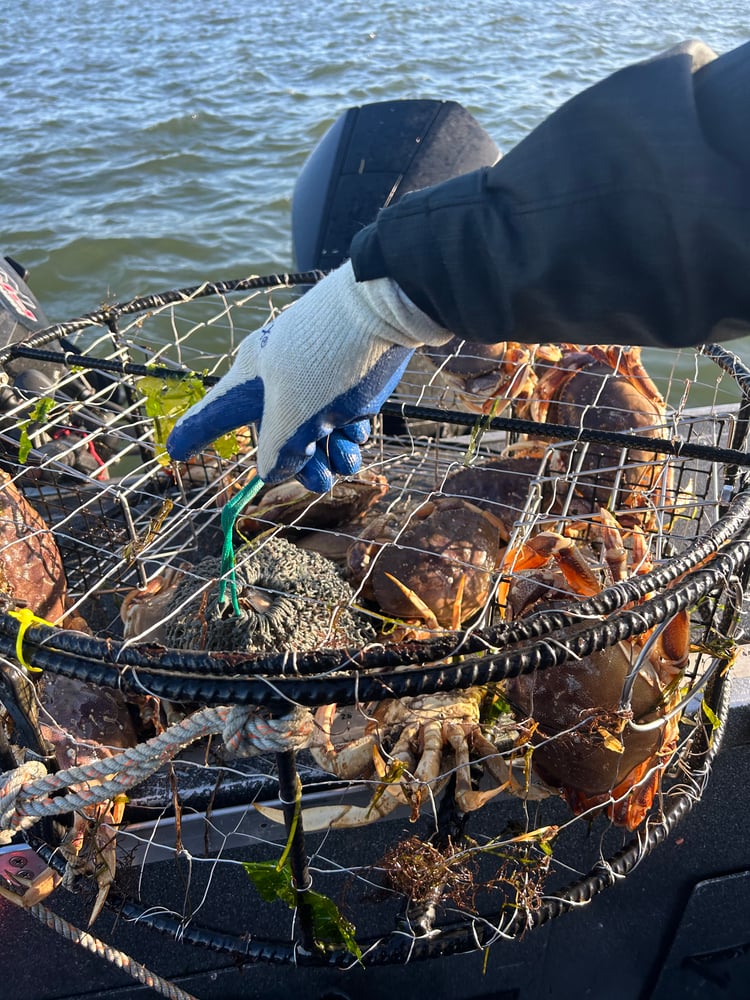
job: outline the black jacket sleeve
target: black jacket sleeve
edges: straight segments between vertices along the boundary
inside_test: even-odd
[[[690,42],[656,59],[625,68],[566,103],[495,165],[409,195],[380,213],[375,223],[356,235],[350,255],[358,280],[391,276],[420,308],[452,332],[473,341],[566,341],[678,346],[750,334],[750,243],[750,42],[717,59],[703,43]]]

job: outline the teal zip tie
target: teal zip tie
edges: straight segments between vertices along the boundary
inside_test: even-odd
[[[242,614],[238,602],[235,565],[234,540],[234,525],[243,508],[250,502],[264,485],[264,481],[256,474],[250,482],[225,504],[221,516],[221,526],[223,534],[223,542],[221,566],[221,579],[219,585],[219,605],[224,604],[227,585],[229,585],[231,601],[235,613],[238,617]]]

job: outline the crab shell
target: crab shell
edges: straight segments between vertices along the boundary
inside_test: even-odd
[[[133,722],[122,694],[115,690],[64,676],[44,673],[39,683],[39,699],[50,718],[41,724],[42,735],[52,744],[58,764],[62,769],[109,757],[116,750],[137,745],[138,740]]]
[[[478,392],[482,387],[487,388],[495,385],[501,368],[507,361],[508,347],[515,346],[505,342],[490,344],[466,341],[462,337],[454,336],[443,345],[422,348],[422,352],[435,366],[439,367],[445,378],[460,388],[470,392]],[[528,356],[528,348],[523,353]]]
[[[667,723],[652,729],[637,730],[628,725],[631,717],[640,722],[651,721],[663,715],[661,691],[654,678],[639,674],[633,688],[630,713],[618,712],[623,685],[635,654],[635,648],[625,643],[618,644],[577,661],[518,677],[507,683],[506,692],[509,699],[520,712],[534,718],[538,727],[534,738],[533,767],[545,784],[560,789],[575,812],[580,812],[600,798],[605,802],[634,770],[658,755],[664,742]],[[612,819],[630,827],[634,817],[621,810]]]
[[[621,349],[594,345],[578,350],[569,349],[560,363],[538,373],[539,380],[532,396],[519,406],[519,416],[551,423],[617,433],[632,433],[647,437],[658,437],[664,431],[666,403],[640,361],[640,348]],[[630,449],[624,462],[621,445],[588,443],[579,464],[575,487],[580,502],[591,511],[610,502],[614,487],[618,486],[619,494],[613,501],[619,510],[638,501],[638,495],[655,488],[662,480],[664,466],[657,453],[642,449]]]
[[[482,607],[489,596],[493,574],[500,550],[499,532],[496,520],[468,502],[458,498],[445,498],[422,505],[414,514],[411,523],[394,541],[377,548],[366,561],[368,581],[373,598],[385,614],[408,620],[421,615],[409,591],[428,607],[441,627],[455,627],[456,608],[460,606],[460,616],[463,621]]]
[[[16,602],[29,608],[38,616],[53,621],[62,617],[66,607],[66,577],[61,555],[52,533],[41,516],[28,502],[7,473],[0,471],[0,589]]]
[[[501,533],[505,540],[509,539],[519,515],[526,507],[533,482],[540,477],[542,458],[519,455],[505,458],[492,459],[482,463],[464,467],[449,475],[444,481],[443,492],[447,495],[464,497],[477,507],[490,512],[499,521]],[[552,486],[547,476],[547,486],[543,500],[546,507],[554,501]]]
[[[27,607],[37,616],[54,621],[62,619],[66,612],[67,587],[63,561],[53,534],[39,513],[32,507],[5,472],[0,473],[0,587],[15,603]],[[60,765],[65,767],[105,755],[102,745],[122,747],[135,743],[135,736],[122,696],[114,691],[59,675],[44,673],[37,685],[40,702],[48,717],[41,722],[42,735],[52,743]],[[86,626],[76,615],[76,625]]]
[[[299,482],[291,481],[264,489],[254,504],[246,507],[238,521],[238,529],[243,536],[248,537],[275,525],[293,525],[300,529],[329,529],[356,521],[388,492],[388,482],[384,476],[364,470],[355,476],[338,480],[326,494],[319,494],[308,491]]]
[[[599,651],[529,675],[523,675],[506,682],[506,694],[517,710],[535,721],[532,766],[539,777],[562,794],[576,814],[604,806],[615,825],[635,829],[645,817],[658,790],[662,771],[677,744],[678,726],[679,679],[690,653],[690,617],[681,609],[656,631],[648,631]],[[506,595],[506,610],[512,619],[521,619],[536,611],[553,608],[575,595],[593,595],[601,590],[600,576],[585,547],[558,533],[547,531],[533,537],[515,556],[515,568]],[[606,578],[617,581],[626,579],[629,571],[646,572],[651,565],[642,532],[632,533],[631,568],[617,520],[604,509],[599,514]]]

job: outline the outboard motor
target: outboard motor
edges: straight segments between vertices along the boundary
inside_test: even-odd
[[[49,325],[48,321],[40,305],[26,284],[28,273],[24,267],[9,256],[5,256],[0,259],[0,351]],[[16,375],[20,372],[35,366],[33,361],[26,359],[15,359],[5,364],[5,371],[10,375]]]
[[[300,271],[335,268],[347,258],[352,239],[357,232],[372,222],[380,209],[398,201],[405,194],[494,163],[500,157],[500,149],[473,116],[457,102],[426,99],[411,99],[382,102],[354,107],[343,113],[325,134],[306,161],[295,185],[292,208],[292,232],[295,266]]]
[[[292,232],[295,267],[301,271],[334,269],[348,257],[351,242],[356,233],[374,220],[379,210],[398,201],[402,196],[496,162],[501,155],[498,146],[467,110],[456,102],[427,99],[408,99],[375,103],[351,108],[337,119],[306,160],[295,186],[292,207]],[[407,425],[402,417],[383,415],[383,427],[387,434],[404,434]],[[421,425],[410,421],[411,433],[421,433]],[[448,434],[459,432],[455,427],[445,427]]]

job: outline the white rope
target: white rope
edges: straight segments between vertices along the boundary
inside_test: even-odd
[[[227,709],[220,709],[227,712],[222,733],[223,741],[228,751],[238,756],[251,756],[259,753],[280,752],[287,750],[299,750],[310,746],[316,728],[311,710],[295,706],[289,714],[279,719],[267,718],[259,714],[256,710],[241,706],[234,706]]]
[[[41,904],[35,904],[26,910],[61,936],[109,962],[129,975],[134,979],[170,1000],[197,1000],[194,996],[150,970],[124,952],[80,929]]]
[[[20,765],[15,769],[4,774],[0,788],[0,845],[8,845],[15,834],[12,825],[17,799],[22,790],[33,782],[46,776],[46,766],[40,761],[31,760]]]
[[[0,776],[0,843],[8,843],[14,834],[29,827],[42,818],[82,809],[110,800],[139,784],[192,743],[208,735],[221,735],[228,750],[238,756],[251,756],[262,753],[301,749],[311,744],[315,729],[312,712],[296,706],[288,715],[277,719],[269,718],[256,707],[220,706],[201,709],[148,741],[108,757],[49,774],[40,762],[30,761]]]

